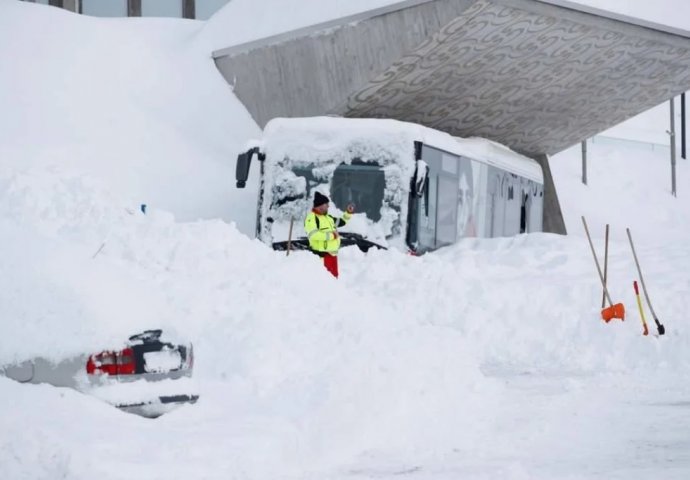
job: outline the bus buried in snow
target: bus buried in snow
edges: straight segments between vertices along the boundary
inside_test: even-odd
[[[245,188],[253,156],[260,162],[260,173],[256,225],[256,237],[279,250],[285,249],[289,239],[292,249],[308,249],[308,243],[302,231],[302,222],[311,207],[315,190],[331,198],[331,213],[339,213],[350,203],[356,204],[356,214],[340,232],[343,246],[357,244],[364,252],[373,246],[380,248],[394,247],[418,254],[432,251],[467,237],[499,237],[541,231],[544,193],[542,169],[537,162],[492,141],[476,138],[462,139],[419,125],[387,119],[354,119],[330,117],[280,118],[270,121],[264,129],[263,138],[238,156],[236,178],[238,188]]]

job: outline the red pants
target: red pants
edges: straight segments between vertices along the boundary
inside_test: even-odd
[[[335,277],[338,278],[338,257],[329,254],[325,254],[323,258],[325,268]]]

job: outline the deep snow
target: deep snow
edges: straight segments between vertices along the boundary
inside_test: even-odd
[[[7,478],[248,478],[338,478],[685,479],[690,474],[688,398],[690,335],[684,321],[688,306],[690,256],[687,251],[690,180],[688,161],[678,160],[678,198],[671,197],[669,162],[665,151],[590,144],[589,186],[580,185],[578,147],[556,156],[551,163],[570,236],[535,234],[510,238],[466,241],[418,259],[399,252],[342,251],[340,281],[333,280],[310,254],[296,252],[287,257],[244,235],[230,221],[251,232],[255,191],[238,192],[233,186],[233,156],[258,130],[214,69],[203,44],[204,23],[172,20],[109,20],[80,17],[56,9],[8,0],[0,0],[0,58],[13,66],[0,74],[0,119],[0,232],[4,260],[0,262],[1,364],[39,354],[53,359],[119,345],[126,337],[146,328],[161,327],[194,343],[200,401],[152,421],[118,411],[97,398],[45,385],[22,385],[0,377],[0,463]],[[611,296],[627,305],[627,319],[606,324],[599,319],[601,289],[579,221],[585,213],[601,256],[604,223],[612,224],[609,273]],[[624,227],[631,227],[654,305],[669,333],[664,338],[643,337],[631,284],[636,277]]]
[[[231,160],[247,137],[258,135],[258,129],[213,65],[209,51],[198,47],[194,40],[203,22],[169,19],[107,19],[76,15],[61,9],[10,0],[0,0],[0,56],[5,63],[0,80],[0,153],[2,170],[59,167],[74,173],[104,180],[112,192],[133,202],[167,210],[183,221],[218,217],[227,220],[243,220],[232,216],[228,206],[252,198],[252,192],[229,189],[233,172]]]

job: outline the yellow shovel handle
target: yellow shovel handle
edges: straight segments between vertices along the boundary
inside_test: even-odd
[[[637,303],[640,313],[644,331],[643,334],[646,335],[648,334],[648,329],[640,296],[638,286],[636,281],[634,281],[634,286],[636,297]]]

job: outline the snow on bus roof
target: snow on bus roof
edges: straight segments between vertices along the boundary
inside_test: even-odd
[[[263,145],[267,153],[279,153],[278,157],[287,157],[307,159],[312,163],[319,163],[320,159],[329,158],[329,153],[346,150],[352,145],[374,145],[370,152],[372,158],[376,158],[377,151],[382,150],[403,158],[410,158],[414,141],[420,141],[429,146],[455,154],[468,157],[538,182],[543,183],[542,169],[536,161],[513,151],[502,144],[478,137],[468,138],[454,137],[444,132],[412,123],[388,119],[368,119],[333,117],[324,116],[301,118],[275,118],[268,122],[264,130]],[[314,155],[314,150],[320,153]]]

